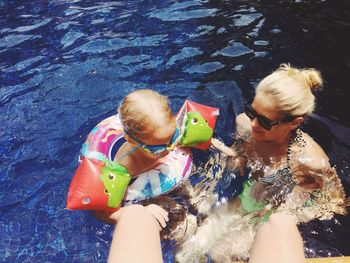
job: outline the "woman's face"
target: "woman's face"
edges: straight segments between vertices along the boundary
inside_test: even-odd
[[[291,127],[290,122],[281,123],[272,126],[270,130],[265,129],[259,122],[257,117],[251,120],[252,134],[254,139],[258,141],[272,141],[281,142],[288,135],[292,128]],[[259,93],[257,93],[252,104],[252,107],[257,114],[275,122],[281,121],[285,116],[281,115],[278,110],[275,103],[270,95],[266,95]]]

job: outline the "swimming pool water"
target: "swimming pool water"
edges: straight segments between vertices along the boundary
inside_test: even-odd
[[[216,129],[216,135],[228,144],[233,143],[229,131],[234,130],[232,114],[237,113],[242,102],[251,100],[256,82],[285,61],[301,67],[315,67],[321,70],[327,85],[318,95],[318,108],[304,128],[323,146],[340,175],[348,197],[350,193],[349,166],[350,147],[349,88],[350,4],[345,0],[337,1],[336,5],[331,0],[311,1],[211,1],[207,0],[167,1],[0,1],[0,212],[0,262],[106,262],[113,227],[98,221],[88,212],[64,210],[69,184],[77,164],[80,147],[89,131],[102,119],[114,113],[121,98],[136,88],[152,88],[170,97],[173,112],[177,111],[186,98],[208,105],[220,107],[221,112]],[[309,256],[350,255],[350,216],[337,216],[331,221],[313,221],[300,227],[305,241],[305,253]],[[172,242],[163,242],[165,262],[172,262]],[[231,195],[235,189],[223,189],[224,195]],[[204,161],[206,156],[198,155],[196,162]]]

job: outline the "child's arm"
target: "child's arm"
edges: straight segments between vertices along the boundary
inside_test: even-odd
[[[215,138],[214,137],[211,141],[211,146],[216,149],[218,150],[224,154],[228,156],[236,156],[237,154],[233,149],[227,146],[221,141]]]

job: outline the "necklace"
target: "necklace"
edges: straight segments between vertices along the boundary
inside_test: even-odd
[[[291,150],[294,143],[300,147],[305,147],[307,144],[306,140],[302,136],[302,132],[298,129],[294,131],[293,130],[290,140],[288,144],[287,153],[286,167],[282,169],[277,170],[273,175],[267,176],[263,176],[259,178],[259,182],[260,181],[269,185],[265,188],[271,193],[271,200],[272,204],[276,207],[283,203],[287,197],[289,193],[291,193],[295,186],[296,182],[292,173],[290,164],[291,160]]]
[[[294,137],[295,137],[293,133],[292,135],[288,145],[287,152],[287,156],[286,165],[287,163],[286,167],[288,170],[289,172],[291,169],[290,163],[291,157],[291,148],[293,144]]]
[[[290,163],[291,157],[291,148],[294,143],[300,147],[306,147],[307,143],[305,139],[304,139],[302,135],[302,131],[299,129],[297,129],[293,131],[291,138],[288,145],[287,152],[287,167],[290,171],[291,169]]]
[[[280,178],[285,176],[291,174],[291,163],[290,165],[291,159],[291,150],[294,143],[300,147],[305,147],[307,143],[303,137],[302,138],[302,133],[300,129],[298,129],[294,131],[293,130],[290,140],[288,144],[287,152],[286,165],[284,168],[277,170],[274,174],[267,176],[263,176],[259,178],[259,180],[266,183],[270,183],[274,182],[277,178]]]

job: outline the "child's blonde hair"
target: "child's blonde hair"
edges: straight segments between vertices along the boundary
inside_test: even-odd
[[[171,122],[174,120],[174,116],[171,110],[168,99],[167,97],[162,95],[155,91],[148,89],[141,89],[130,93],[124,98],[119,107],[118,111],[121,122],[125,130],[138,138],[145,138],[149,134],[154,132],[157,127],[162,126],[159,124],[166,122]]]
[[[260,93],[271,96],[276,104],[281,114],[288,116],[306,116],[311,114],[315,107],[315,98],[310,89],[315,89],[321,87],[323,83],[320,72],[313,68],[305,69],[299,69],[291,67],[289,64],[281,64],[279,68],[271,74],[264,78],[258,85],[256,89],[256,93]]]

